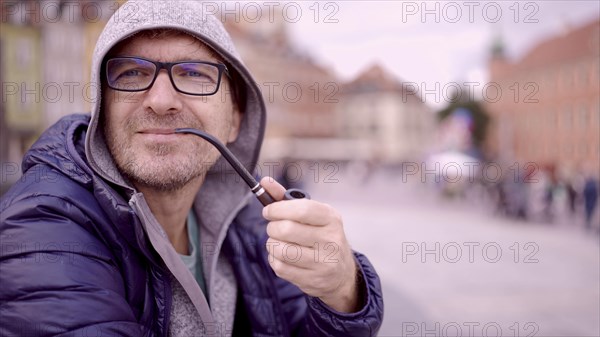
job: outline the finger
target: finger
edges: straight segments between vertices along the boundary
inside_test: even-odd
[[[298,285],[298,281],[303,279],[313,272],[304,268],[301,268],[295,265],[287,263],[280,259],[275,258],[273,259],[269,259],[269,264],[277,276],[295,284]]]
[[[303,253],[300,259],[288,253],[282,256],[275,250],[275,257],[269,257],[269,264],[277,276],[294,284],[307,294],[313,296],[318,297],[338,287],[340,282],[339,276],[341,275],[338,264],[315,263],[310,255]],[[302,250],[304,252],[306,248],[304,246]]]
[[[301,246],[293,243],[285,242],[270,238],[266,244],[269,254],[268,259],[271,264],[275,259],[285,264],[289,264],[302,269],[317,270],[322,267],[319,264],[320,252],[308,247]]]
[[[270,266],[277,276],[290,282],[300,288],[300,290],[310,296],[317,297],[321,296],[324,292],[320,288],[322,284],[326,284],[326,280],[319,276],[318,272],[301,268],[288,264],[276,259],[270,262]]]
[[[286,189],[273,178],[268,176],[266,176],[261,179],[260,183],[267,192],[272,196],[275,201],[279,201],[283,199]]]
[[[263,208],[263,217],[270,221],[285,220],[290,220],[314,226],[323,226],[334,223],[342,224],[341,217],[337,211],[329,205],[308,199],[296,199],[294,200],[288,200],[284,202],[277,202]]]
[[[321,243],[317,243],[312,247],[303,246],[292,243],[269,238],[266,245],[267,247],[269,261],[276,259],[287,264],[293,265],[299,268],[313,270],[322,272],[327,269],[336,268],[340,264],[345,262],[348,258],[344,256],[344,248],[337,243],[333,242]]]
[[[322,240],[323,236],[327,234],[319,230],[323,227],[308,226],[304,224],[289,220],[278,220],[269,222],[266,229],[268,236],[274,239],[299,245],[312,248],[315,244]]]

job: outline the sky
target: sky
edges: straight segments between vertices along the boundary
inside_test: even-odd
[[[399,79],[414,83],[423,89],[434,89],[437,82],[442,86],[454,82],[476,81],[485,84],[487,80],[487,63],[490,47],[497,36],[502,36],[507,56],[514,61],[522,57],[534,46],[547,38],[563,33],[570,27],[577,27],[600,17],[600,2],[596,1],[404,1],[349,1],[327,2],[306,1],[292,3],[281,7],[284,20],[289,23],[289,31],[295,44],[310,54],[319,63],[331,69],[343,80],[352,79],[372,64],[379,63]],[[443,96],[426,100],[431,106],[442,106],[446,103]]]

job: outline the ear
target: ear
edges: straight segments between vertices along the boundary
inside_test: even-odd
[[[229,132],[228,143],[230,143],[234,142],[237,138],[239,134],[241,123],[242,118],[242,114],[237,107],[237,104],[234,104],[232,111],[232,114],[231,127]]]

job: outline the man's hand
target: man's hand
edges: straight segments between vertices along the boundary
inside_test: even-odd
[[[356,278],[357,269],[353,254],[345,236],[341,216],[331,206],[312,200],[300,199],[276,202],[267,206],[263,209],[263,216],[270,221],[267,227],[268,240],[266,246],[269,253],[269,262],[276,275],[298,286],[302,291],[311,296],[320,298],[325,304],[340,312],[352,312],[358,310],[358,290]],[[285,192],[284,188],[272,178],[264,177],[261,181],[261,185],[268,191],[275,200],[282,200]]]

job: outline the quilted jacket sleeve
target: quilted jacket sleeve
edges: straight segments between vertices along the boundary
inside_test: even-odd
[[[3,203],[0,218],[0,336],[142,336],[143,328],[137,324],[133,313],[125,299],[124,283],[108,248],[89,231],[90,219],[77,207],[62,198],[39,194],[28,197]]]
[[[361,289],[363,307],[355,313],[344,313],[338,312],[329,307],[317,298],[312,297],[308,297],[308,309],[309,307],[308,328],[309,334],[313,336],[375,336],[380,328],[383,318],[383,301],[381,285],[379,278],[373,267],[366,257],[360,253],[354,252],[357,265],[359,266],[362,278],[360,283]]]

